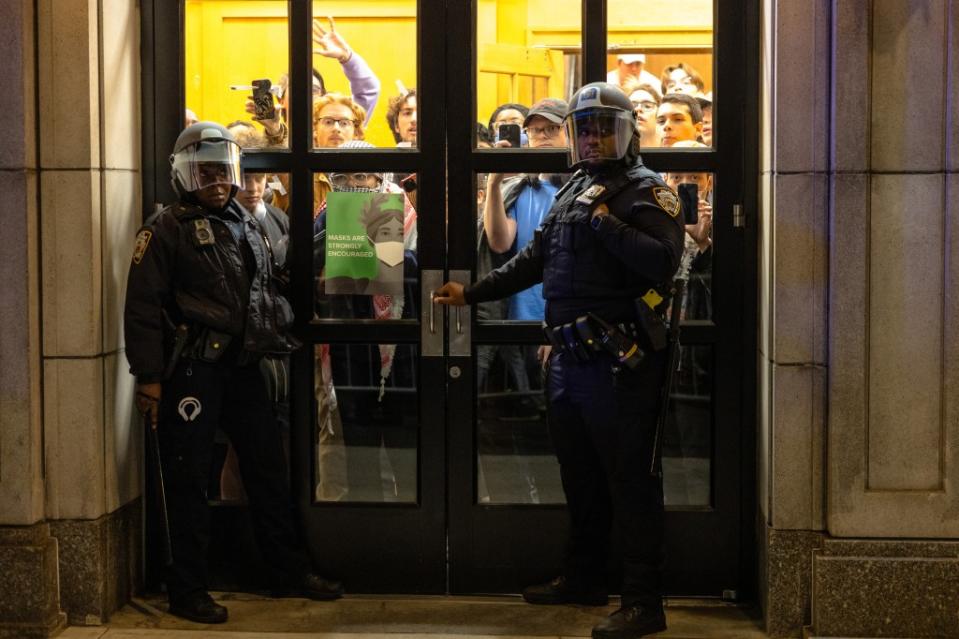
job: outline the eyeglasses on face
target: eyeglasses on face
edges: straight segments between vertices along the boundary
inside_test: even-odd
[[[634,108],[644,113],[648,113],[655,112],[658,106],[655,102],[651,101],[632,101]]]
[[[322,117],[317,120],[320,126],[326,129],[331,129],[337,126],[342,129],[351,129],[355,128],[355,122],[350,119],[342,119],[327,117]]]
[[[376,179],[378,183],[381,179],[380,176],[372,173],[332,173],[329,177],[332,184],[339,187],[348,186],[351,184],[359,184],[363,185],[368,184],[371,178]]]
[[[524,131],[528,137],[532,138],[537,137],[553,138],[558,136],[562,127],[559,125],[552,124],[544,127],[534,126],[525,128]]]

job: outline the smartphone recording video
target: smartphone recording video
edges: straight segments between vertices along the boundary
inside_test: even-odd
[[[698,223],[698,188],[697,184],[691,183],[678,184],[678,194],[682,207],[685,219],[685,224],[692,225]]]
[[[508,140],[512,148],[521,148],[521,129],[519,124],[502,124],[498,127],[496,141]]]
[[[271,120],[276,118],[276,111],[271,90],[272,82],[268,79],[261,79],[252,81],[253,91],[253,100],[255,108],[254,120]]]

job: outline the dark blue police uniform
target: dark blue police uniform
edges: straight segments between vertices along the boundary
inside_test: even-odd
[[[613,513],[623,540],[623,605],[661,609],[661,567],[663,559],[663,493],[661,475],[650,473],[659,398],[666,371],[666,351],[649,350],[636,368],[625,367],[613,355],[596,351],[587,361],[555,348],[550,358],[547,385],[548,417],[570,515],[570,535],[564,574],[571,588],[579,592],[605,592],[605,571]],[[678,200],[658,175],[646,168],[637,157],[632,165],[617,163],[596,173],[577,172],[561,192],[534,239],[510,261],[464,291],[465,300],[471,304],[504,297],[542,281],[548,326],[561,326],[591,312],[612,325],[636,323],[636,299],[670,281],[678,267],[684,249],[684,228]],[[592,216],[598,206],[608,207],[608,215]],[[667,301],[655,309],[663,314]]]

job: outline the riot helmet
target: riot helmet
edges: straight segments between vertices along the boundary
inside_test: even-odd
[[[240,162],[241,149],[231,132],[217,122],[201,121],[184,129],[177,138],[171,158],[171,182],[174,189],[181,198],[190,201],[195,201],[195,195],[198,191],[217,185],[226,185],[231,189],[227,202],[234,197],[243,184]]]
[[[564,121],[569,142],[569,167],[593,166],[622,160],[629,154],[636,126],[633,106],[628,97],[615,85],[603,82],[595,82],[583,86],[572,97]]]

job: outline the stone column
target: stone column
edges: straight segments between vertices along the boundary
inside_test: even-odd
[[[830,249],[829,384],[827,458],[827,526],[830,536],[813,558],[812,627],[818,636],[959,636],[959,461],[959,337],[956,326],[959,316],[959,235],[954,227],[959,211],[959,148],[959,87],[957,83],[959,4],[954,0],[875,0],[867,5],[851,0],[834,2],[834,51]]]
[[[57,545],[45,520],[41,406],[41,351],[39,301],[39,251],[35,81],[36,75],[34,15],[34,2],[27,0],[0,4],[0,22],[6,29],[0,45],[0,77],[5,78],[5,90],[0,93],[0,112],[5,113],[3,142],[0,146],[0,190],[3,194],[3,204],[0,208],[0,279],[3,283],[0,329],[0,569],[0,637],[45,637],[63,624],[65,618],[60,612],[57,573]]]
[[[72,624],[100,623],[129,597],[138,570],[140,470],[139,454],[142,439],[132,413],[132,383],[123,353],[121,322],[126,273],[139,220],[140,159],[139,94],[139,19],[135,0],[40,0],[39,5],[40,148],[44,409],[46,477],[46,514],[60,543],[61,604]]]
[[[826,372],[826,327],[828,159],[829,23],[830,1],[766,0],[763,4],[762,37],[762,102],[761,259],[759,488],[760,594],[766,617],[767,632],[772,636],[797,636],[809,620],[811,553],[821,542],[824,525],[823,450]]]
[[[0,173],[4,203],[0,210],[0,279],[4,284],[0,337],[0,595],[0,637],[46,637],[63,623],[65,612],[71,623],[99,623],[128,598],[139,573],[140,432],[132,418],[132,380],[127,373],[120,328],[125,281],[135,230],[140,218],[139,19],[136,0],[23,0],[0,4],[0,21],[6,28],[0,51],[0,74],[7,88],[0,94],[0,112],[5,113],[4,142],[0,146]]]
[[[954,0],[813,0],[807,3],[764,1],[764,116],[760,475],[762,544],[761,587],[768,632],[773,636],[799,636],[805,626],[809,636],[959,636],[959,500],[959,414],[956,403],[958,241],[953,223],[959,210],[957,98],[959,3]]]

